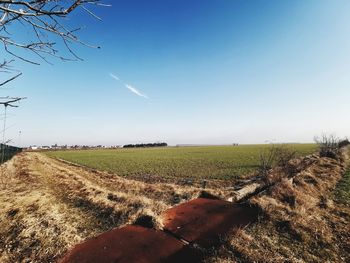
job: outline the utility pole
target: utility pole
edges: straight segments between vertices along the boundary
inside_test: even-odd
[[[0,105],[4,105],[4,118],[3,129],[2,133],[3,133],[1,149],[1,163],[5,162],[4,161],[5,149],[5,135],[6,127],[7,111],[7,107],[18,107],[18,105],[16,105],[12,104],[20,101],[24,99],[26,99],[26,97],[0,97]]]
[[[21,147],[21,139],[22,131],[19,131],[18,145],[18,147],[22,148]]]

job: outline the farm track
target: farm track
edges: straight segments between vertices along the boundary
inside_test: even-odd
[[[142,215],[147,215],[157,218],[161,212],[176,204],[192,199],[197,196],[201,190],[200,188],[164,183],[147,183],[123,178],[106,173],[90,170],[58,161],[39,153],[32,153],[26,152],[18,155],[3,165],[0,186],[0,262],[54,262],[76,243],[118,226],[133,222]],[[207,190],[221,196],[225,196],[223,192],[211,189]]]

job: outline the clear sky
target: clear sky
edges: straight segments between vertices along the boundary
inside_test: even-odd
[[[185,143],[219,144],[236,142],[243,143],[263,143],[267,140],[281,142],[311,142],[314,136],[324,133],[334,133],[340,137],[350,135],[350,0],[255,1],[241,0],[169,0],[147,1],[141,0],[107,1],[112,7],[102,7],[95,10],[96,14],[102,18],[101,22],[79,11],[65,22],[69,26],[86,25],[80,35],[81,39],[92,44],[100,45],[101,49],[73,46],[77,53],[84,58],[84,62],[62,62],[52,59],[53,66],[46,64],[36,66],[18,62],[15,66],[23,71],[23,76],[0,91],[3,96],[28,96],[17,109],[10,109],[6,137],[13,140],[13,144],[30,145],[55,144],[105,144],[109,145],[144,142],[165,141],[170,144]]]

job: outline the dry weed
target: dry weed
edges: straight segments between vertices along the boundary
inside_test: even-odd
[[[226,252],[222,254],[222,261],[218,260],[209,262],[226,262],[226,254],[231,254],[233,260],[240,262],[349,262],[350,240],[350,209],[332,200],[332,191],[344,172],[346,164],[341,160],[349,160],[346,151],[341,159],[335,160],[330,158],[308,157],[300,163],[309,163],[292,179],[282,179],[263,194],[253,197],[250,202],[259,206],[263,212],[263,216],[258,223],[238,233],[225,245]]]

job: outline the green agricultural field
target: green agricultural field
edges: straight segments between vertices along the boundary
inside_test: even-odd
[[[239,146],[216,146],[194,147],[176,147],[154,148],[122,149],[80,150],[54,151],[46,153],[50,156],[60,158],[72,162],[100,170],[111,172],[122,176],[141,177],[145,176],[167,178],[187,178],[228,179],[243,176],[257,169],[259,162],[259,155],[262,151],[266,151],[270,146],[266,145],[243,145]],[[309,154],[315,151],[317,145],[311,144],[295,144],[287,146],[297,151],[298,155],[304,155]]]

